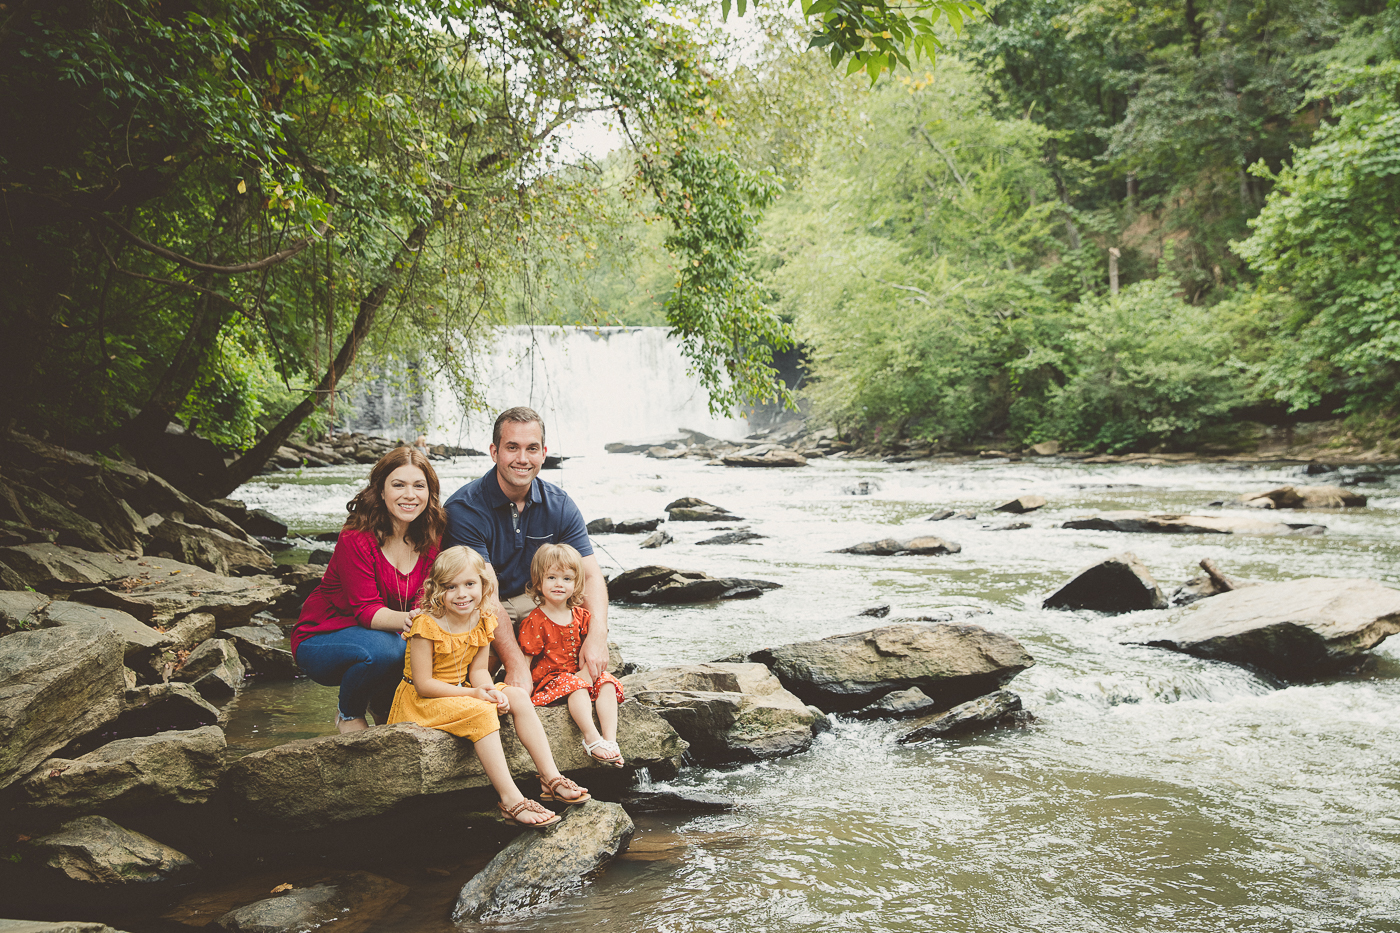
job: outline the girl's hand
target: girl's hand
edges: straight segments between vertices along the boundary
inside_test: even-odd
[[[497,705],[499,713],[504,714],[509,713],[510,709],[510,705],[509,700],[503,692],[495,689],[486,689],[483,691],[485,695],[484,699]]]

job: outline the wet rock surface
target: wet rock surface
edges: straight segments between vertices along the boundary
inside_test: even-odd
[[[1301,535],[1323,534],[1326,526],[1312,524],[1293,524],[1238,517],[1170,514],[1154,514],[1129,510],[1108,512],[1094,516],[1066,521],[1060,526],[1067,529],[1119,531],[1135,533]]]
[[[768,536],[748,531],[736,531],[724,533],[695,543],[698,545],[730,545],[748,543],[767,538]]]
[[[931,623],[902,621],[878,628],[764,650],[750,655],[750,660],[767,664],[789,692],[827,712],[847,712],[865,706],[893,691],[916,687],[946,707],[995,691],[1036,662],[1015,638],[966,623]]]
[[[699,571],[682,571],[658,565],[650,565],[624,572],[608,581],[608,599],[621,602],[667,604],[689,603],[728,599],[755,598],[766,590],[778,588],[780,584],[767,581],[738,578],[716,578]]]
[[[114,741],[76,759],[51,758],[43,762],[19,787],[28,805],[40,810],[84,812],[112,812],[163,803],[194,804],[207,802],[216,790],[223,767],[226,744],[222,730],[214,725],[203,728]]]
[[[1003,690],[974,699],[922,721],[898,739],[900,745],[967,734],[983,730],[1005,721],[1023,709],[1021,698],[1012,692]]]
[[[356,933],[372,928],[385,911],[397,904],[409,891],[408,887],[380,876],[361,871],[338,873],[315,885],[298,888],[240,907],[221,916],[213,926],[231,933],[305,933],[325,926],[335,930]]]
[[[1114,614],[1149,609],[1163,609],[1168,605],[1165,595],[1145,565],[1133,553],[1125,552],[1104,559],[1081,570],[1072,579],[1043,602],[1043,607],[1049,609],[1085,609]]]
[[[542,830],[526,829],[461,889],[451,917],[457,923],[525,912],[580,888],[627,848],[636,827],[621,805],[594,800],[582,805],[566,807],[559,824]]]
[[[902,540],[891,538],[857,544],[837,551],[836,553],[847,553],[863,555],[886,556],[907,555],[922,556],[927,555],[934,556],[961,552],[961,545],[935,536],[921,536],[910,539]]]
[[[40,921],[0,920],[0,933],[123,933],[104,924],[76,921]]]
[[[737,808],[737,801],[729,797],[697,790],[666,791],[632,790],[622,796],[618,802],[630,813],[713,813],[730,812]]]
[[[587,530],[589,534],[615,533],[620,534],[643,534],[656,531],[662,519],[636,519],[614,522],[608,518],[600,518],[588,523]]]
[[[95,885],[112,886],[163,882],[188,874],[198,867],[188,856],[147,836],[127,829],[103,817],[89,815],[66,822],[57,832],[33,840],[33,846],[46,865],[70,880]]]
[[[1168,626],[1146,643],[1203,657],[1258,667],[1286,678],[1303,678],[1333,671],[1357,661],[1364,653],[1400,630],[1400,592],[1370,580],[1321,578],[1308,578],[1281,583],[1261,584],[1227,592],[1192,604],[1173,616]]]
[[[1042,508],[1048,503],[1044,496],[1031,494],[1018,497],[995,507],[992,511],[1016,514],[1021,514]]]
[[[932,712],[941,705],[917,687],[913,687],[906,690],[893,691],[875,702],[851,712],[849,717],[857,719],[895,719],[908,718]]]
[[[743,518],[722,507],[714,505],[694,497],[684,497],[673,501],[664,507],[670,521],[739,521]]]
[[[1368,501],[1366,496],[1341,487],[1328,485],[1306,486],[1296,486],[1288,485],[1255,495],[1241,495],[1239,502],[1247,507],[1277,509],[1333,509],[1357,507],[1364,507]]]

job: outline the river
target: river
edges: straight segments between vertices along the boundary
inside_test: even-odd
[[[739,809],[724,815],[641,819],[631,853],[583,891],[527,917],[487,924],[492,931],[544,931],[607,926],[618,933],[853,930],[889,933],[940,931],[1400,931],[1400,644],[1385,643],[1361,672],[1285,687],[1240,668],[1132,644],[1161,621],[1162,612],[1113,616],[1039,609],[1040,600],[1080,568],[1110,553],[1133,550],[1169,591],[1208,556],[1234,578],[1280,580],[1314,575],[1370,577],[1400,588],[1400,473],[1359,488],[1373,496],[1367,509],[1298,514],[1329,526],[1320,537],[1131,535],[1057,528],[1064,519],[1102,509],[1201,510],[1211,501],[1306,478],[1297,467],[1084,465],[1067,461],[889,464],[819,460],[802,469],[761,471],[602,453],[578,458],[543,476],[569,490],[588,518],[658,517],[669,500],[689,494],[726,507],[767,538],[750,545],[696,546],[714,528],[696,523],[667,526],[677,541],[659,550],[641,551],[640,536],[599,536],[599,557],[607,571],[650,563],[777,581],[784,587],[751,601],[668,608],[612,607],[612,634],[628,659],[651,666],[704,660],[883,624],[856,614],[882,601],[894,606],[887,621],[951,608],[979,613],[970,621],[1017,637],[1038,661],[1010,684],[1037,719],[1030,727],[911,747],[893,744],[896,725],[840,721],[803,755],[735,768],[690,768],[660,787],[701,789],[734,797]],[[234,754],[329,731],[335,691],[305,683],[249,687],[238,701],[228,733]],[[331,530],[366,472],[328,469],[260,478],[237,494],[307,530]],[[375,928],[377,933],[446,931],[449,899],[480,861],[434,869],[430,853],[386,870],[414,891]],[[1042,493],[1050,505],[1026,517],[1030,529],[994,532],[980,520],[922,521],[934,508],[985,510],[1022,493]],[[942,557],[859,557],[831,552],[863,540],[936,532],[963,545],[961,553]],[[444,495],[490,466],[483,458],[442,465]],[[848,492],[864,480],[871,495]]]

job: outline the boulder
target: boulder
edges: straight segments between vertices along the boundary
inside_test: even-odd
[[[682,497],[664,507],[670,521],[741,521],[742,517],[734,514],[723,508],[693,497]]]
[[[629,675],[622,681],[628,696],[655,709],[690,744],[689,753],[694,760],[706,764],[767,759],[801,752],[811,744],[814,727],[825,719],[820,712],[809,707],[786,689],[763,664],[723,662],[653,669]]]
[[[927,623],[901,620],[883,627],[764,650],[748,656],[750,660],[768,664],[785,687],[804,701],[829,712],[847,712],[865,706],[893,691],[916,686],[946,708],[998,689],[1035,662],[1015,638],[966,623]]]
[[[613,533],[624,534],[643,534],[655,531],[663,520],[657,518],[651,519],[638,519],[626,520],[616,523],[613,529]]]
[[[206,613],[213,616],[217,627],[224,628],[244,625],[257,613],[273,606],[294,589],[270,576],[226,577],[192,566],[155,558],[145,558],[129,568],[132,574],[100,586],[77,591],[72,598],[87,603],[121,609],[149,624],[163,627],[191,613]]]
[[[276,565],[267,551],[260,543],[235,538],[218,529],[194,525],[168,518],[155,522],[147,522],[153,537],[148,549],[153,554],[192,564],[221,575],[243,575],[270,572]]]
[[[222,638],[213,638],[204,642],[191,652],[183,664],[175,673],[176,679],[192,684],[202,697],[212,703],[218,704],[232,698],[242,684],[246,670],[235,647],[229,640]]]
[[[75,588],[105,584],[128,576],[132,565],[124,555],[88,551],[47,542],[0,548],[0,559],[31,587],[42,592],[51,593]]]
[[[104,886],[156,883],[183,876],[197,869],[197,865],[186,855],[147,836],[124,828],[104,817],[89,814],[67,822],[57,832],[34,840],[33,845],[47,865],[73,881]]]
[[[780,584],[767,581],[738,578],[715,578],[701,572],[676,570],[659,565],[651,565],[624,572],[608,581],[608,599],[619,602],[640,603],[674,604],[757,597],[765,590],[779,588]]]
[[[334,874],[313,886],[290,889],[277,895],[232,910],[217,919],[217,927],[230,933],[302,933],[325,926],[340,933],[361,933],[372,928],[387,910],[399,902],[409,891],[409,887],[362,870]]]
[[[734,799],[702,791],[691,790],[673,791],[658,791],[633,789],[624,794],[618,802],[630,813],[717,813],[734,811],[738,805]]]
[[[1272,509],[1330,509],[1356,507],[1364,507],[1368,501],[1366,496],[1337,486],[1318,485],[1314,486],[1283,486],[1264,493],[1240,496],[1239,503],[1249,507]]]
[[[1324,526],[1308,524],[1291,524],[1225,516],[1204,516],[1169,514],[1150,514],[1145,511],[1110,511],[1099,515],[1064,522],[1061,527],[1069,529],[1118,531],[1139,533],[1302,535],[1322,534],[1325,530]]]
[[[1186,606],[1203,598],[1207,598],[1253,584],[1232,579],[1224,575],[1208,557],[1199,561],[1204,573],[1185,582],[1172,593],[1169,599],[1169,604],[1174,607]]]
[[[673,537],[668,532],[661,530],[654,532],[641,542],[638,546],[645,549],[653,549],[658,548],[673,541]]]
[[[1355,662],[1367,651],[1400,630],[1400,592],[1371,580],[1357,579],[1308,578],[1281,583],[1261,584],[1238,589],[1192,604],[1173,616],[1164,630],[1146,643],[1203,657],[1258,667],[1285,678],[1299,678],[1337,670]]]
[[[651,448],[659,446],[664,447],[679,445],[684,446],[692,442],[692,435],[687,433],[630,442],[611,442],[604,445],[605,452],[614,453],[644,453]]]
[[[118,545],[110,539],[97,524],[42,490],[19,485],[11,481],[11,490],[28,519],[27,523],[37,528],[49,529],[56,532],[56,539],[63,544],[98,551],[114,550]]]
[[[29,807],[42,810],[110,813],[158,803],[197,804],[207,802],[215,790],[222,770],[226,743],[223,731],[214,725],[196,729],[114,741],[75,759],[51,758],[42,763],[19,787]]]
[[[587,533],[591,535],[598,534],[613,533],[616,524],[609,518],[604,517],[593,520],[587,523],[586,528]]]
[[[250,510],[245,515],[238,523],[246,532],[255,537],[283,539],[288,536],[289,528],[285,522],[267,510],[259,508]]]
[[[895,719],[908,718],[933,712],[941,705],[917,687],[913,687],[906,690],[893,691],[875,702],[856,710],[849,714],[852,719]]]
[[[1047,505],[1047,500],[1041,495],[1024,495],[995,507],[994,511],[1021,514],[1039,509]]]
[[[178,682],[136,687],[125,691],[121,713],[106,731],[114,738],[146,736],[170,730],[193,730],[217,723],[220,717],[219,709],[206,701],[192,685]]]
[[[961,545],[933,536],[920,536],[905,541],[889,538],[857,544],[834,552],[880,556],[910,555],[917,556],[933,556],[961,552]]]
[[[1083,568],[1068,582],[1043,602],[1043,609],[1086,609],[1108,613],[1122,613],[1148,609],[1163,609],[1168,605],[1165,595],[1151,574],[1134,554],[1127,552],[1106,558]]]
[[[503,849],[461,889],[452,913],[453,922],[461,923],[528,911],[560,896],[580,890],[584,882],[600,873],[611,861],[626,850],[636,827],[621,805],[596,801],[566,808],[561,821],[546,831],[526,830]]]
[[[670,447],[662,446],[654,446],[647,449],[644,453],[645,456],[654,459],[677,459],[685,457],[688,452],[688,448],[680,445]]]
[[[1032,527],[1031,523],[1023,522],[1009,521],[983,526],[983,529],[989,531],[1010,531],[1027,529]]]
[[[240,657],[255,675],[263,678],[285,680],[294,678],[300,674],[290,650],[281,646],[286,643],[286,638],[278,625],[239,626],[223,630],[221,636],[232,641]]]
[[[1011,692],[1003,690],[977,698],[920,722],[910,731],[898,739],[899,744],[905,744],[966,734],[988,728],[1011,717],[1022,709],[1022,702],[1019,696]]]
[[[22,591],[0,591],[0,636],[11,632],[39,628],[45,619],[44,610],[51,602],[50,598],[40,593],[20,590]]]
[[[772,449],[760,455],[746,455],[742,453],[727,455],[720,458],[725,467],[746,467],[773,468],[798,467],[807,465],[807,459],[794,451],[782,449]]]
[[[44,921],[0,920],[0,933],[123,933],[102,923],[74,921]]]
[[[408,798],[490,786],[470,743],[443,731],[402,723],[349,734],[294,741],[242,757],[231,763],[222,782],[235,814],[246,823],[288,830],[311,829],[383,813]],[[669,724],[642,703],[630,702],[619,707],[618,741],[629,768],[674,766],[687,745]],[[537,709],[559,769],[572,773],[605,767],[585,754],[578,731],[564,707],[545,707]],[[502,723],[501,736],[513,775],[533,775],[535,766],[518,741],[508,716]]]
[[[699,545],[729,545],[745,543],[767,538],[768,536],[748,531],[735,531],[721,534],[695,543]]]
[[[70,625],[97,625],[112,631],[122,643],[124,662],[127,667],[143,671],[153,670],[153,661],[171,644],[168,637],[121,610],[91,606],[83,603],[65,601],[53,601],[43,612],[43,628]]]
[[[109,629],[96,625],[72,625],[56,628],[19,632],[0,638],[0,789],[16,781],[52,754],[75,739],[115,719],[121,711],[125,681],[121,643]]]

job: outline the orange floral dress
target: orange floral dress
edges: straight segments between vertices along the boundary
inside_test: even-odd
[[[573,608],[570,624],[562,626],[555,623],[538,607],[528,614],[522,621],[517,642],[524,653],[535,656],[532,666],[533,693],[531,698],[534,706],[544,706],[577,690],[586,690],[595,702],[602,688],[609,683],[615,690],[619,705],[624,701],[623,687],[616,677],[604,671],[591,686],[579,674],[578,654],[589,627],[590,613],[581,606]]]
[[[425,727],[440,729],[475,742],[499,729],[498,709],[494,703],[467,696],[421,697],[413,685],[409,650],[405,655],[403,679],[397,688],[388,719],[388,723],[413,722]],[[432,643],[433,677],[448,683],[466,685],[469,664],[478,651],[490,644],[496,625],[494,615],[482,612],[477,625],[467,633],[453,634],[442,629],[430,614],[423,613],[415,618],[408,635],[426,638]]]

